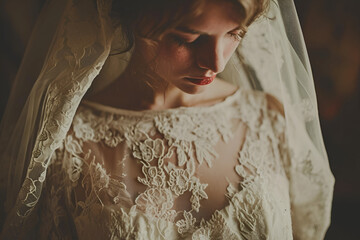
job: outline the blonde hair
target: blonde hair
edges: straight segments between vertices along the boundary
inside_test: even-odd
[[[113,0],[112,16],[116,26],[120,25],[127,44],[126,48],[121,51],[125,52],[132,48],[135,36],[139,36],[146,39],[155,40],[155,41],[161,39],[166,30],[175,28],[200,15],[206,1],[223,1],[230,2],[238,9],[239,15],[239,24],[244,27],[244,30],[253,22],[266,11],[269,4],[269,0],[150,0]]]

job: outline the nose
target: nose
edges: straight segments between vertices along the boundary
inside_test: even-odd
[[[223,71],[225,67],[226,62],[224,58],[224,48],[222,44],[221,45],[221,40],[209,40],[207,44],[205,44],[199,49],[198,49],[196,58],[198,66],[203,69],[211,70],[211,71],[215,73],[219,73]]]

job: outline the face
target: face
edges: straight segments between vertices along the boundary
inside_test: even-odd
[[[154,55],[150,56],[143,56],[149,60],[153,77],[160,79],[166,82],[168,86],[174,86],[186,93],[193,94],[199,93],[205,90],[211,83],[217,74],[223,71],[228,61],[240,42],[242,34],[236,12],[231,4],[226,2],[218,2],[208,1],[204,6],[204,10],[201,15],[184,25],[179,26],[178,28],[167,31],[164,36],[159,42]],[[146,53],[152,52],[146,48],[146,43],[142,48],[141,52]]]

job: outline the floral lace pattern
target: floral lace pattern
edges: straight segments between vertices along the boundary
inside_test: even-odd
[[[278,113],[268,110],[264,94],[243,92],[217,106],[208,108],[183,108],[161,112],[133,113],[104,111],[84,105],[78,110],[79,104],[109,55],[113,34],[109,13],[112,0],[67,0],[60,3],[62,9],[54,9],[62,17],[44,28],[55,30],[48,38],[53,40],[50,47],[42,50],[47,56],[40,73],[32,76],[36,82],[29,96],[24,96],[28,101],[21,115],[24,125],[17,131],[21,144],[8,144],[15,158],[4,157],[10,163],[9,176],[8,212],[2,234],[3,239],[19,239],[31,237],[41,239],[247,239],[291,239],[293,235],[297,239],[321,239],[329,225],[332,189],[334,181],[324,154],[320,157],[314,148],[307,146],[312,140],[296,133],[297,124],[291,125],[291,111],[286,112],[286,128],[291,131],[283,135],[285,122]],[[316,121],[316,106],[309,103],[310,95],[302,101],[292,101],[286,96],[292,87],[281,88],[277,80],[285,81],[289,78],[279,79],[278,71],[272,71],[289,62],[281,50],[281,35],[266,32],[268,22],[259,22],[258,29],[255,24],[244,39],[240,52],[266,91],[289,103],[295,103],[294,110],[300,112],[309,126]],[[196,217],[213,198],[211,191],[214,187],[198,175],[200,168],[213,168],[218,159],[226,160],[230,159],[217,149],[217,142],[223,141],[231,147],[234,127],[238,120],[243,121],[248,130],[241,150],[232,170],[241,180],[228,186],[225,194],[228,202],[227,207],[220,207],[206,220]],[[126,169],[131,157],[140,171],[135,181],[144,188],[133,195],[128,184],[128,172],[123,171],[114,177],[113,169]],[[189,207],[178,210],[176,201],[188,194]],[[120,159],[104,153],[103,149],[124,151]],[[313,87],[305,85],[304,91],[311,94]],[[287,146],[287,141],[300,139],[290,144],[296,151]],[[219,176],[214,174],[211,178],[218,180]],[[33,236],[38,227],[38,237]],[[29,74],[22,74],[25,81]],[[270,15],[271,23],[275,19]],[[295,75],[289,79],[297,79]]]
[[[262,93],[240,90],[222,102],[211,107],[197,108],[183,108],[160,111],[131,112],[124,110],[99,110],[97,105],[87,103],[81,106],[75,116],[71,130],[64,141],[63,148],[58,151],[62,159],[62,164],[53,164],[63,176],[60,187],[65,194],[65,205],[70,206],[68,213],[74,221],[78,238],[83,239],[96,239],[106,237],[110,239],[292,239],[293,233],[290,211],[291,207],[288,178],[289,172],[288,152],[283,138],[284,128],[284,120],[278,112],[267,109],[266,96]],[[244,142],[238,153],[237,163],[233,168],[240,180],[237,184],[229,182],[225,195],[228,202],[225,208],[215,210],[208,220],[195,217],[201,210],[204,201],[211,201],[208,190],[210,186],[197,173],[200,167],[212,168],[213,164],[223,154],[215,150],[217,144],[221,139],[226,145],[234,135],[234,125],[239,124],[239,120],[247,125],[247,129]],[[122,149],[124,158],[116,160],[116,169],[125,169],[129,159],[137,164],[141,174],[135,180],[145,189],[132,196],[127,186],[129,174],[125,171],[114,175],[109,160],[95,153],[99,150],[95,146],[101,146],[111,150]],[[187,194],[190,208],[176,208],[176,201]],[[304,158],[304,166],[298,166],[297,170],[308,176],[314,173]],[[312,176],[315,184],[319,183],[318,177]],[[48,195],[55,194],[51,190]]]
[[[43,110],[38,112],[41,117],[39,128],[27,169],[26,176],[22,183],[20,191],[14,204],[13,209],[10,213],[5,228],[7,238],[16,239],[20,238],[18,229],[25,229],[28,224],[27,220],[39,201],[51,157],[56,149],[60,146],[71,124],[72,119],[83,96],[102,67],[110,50],[111,31],[108,14],[111,4],[110,0],[100,0],[89,5],[88,1],[78,0],[69,0],[62,4],[66,6],[63,15],[64,21],[58,26],[52,47],[46,62],[35,85],[40,82],[46,90],[42,101]],[[87,29],[85,36],[77,34],[77,28]],[[83,11],[80,15],[78,11]]]

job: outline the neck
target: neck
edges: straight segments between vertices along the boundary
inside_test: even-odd
[[[115,91],[117,94],[109,94],[117,97],[111,101],[113,106],[116,101],[116,107],[135,110],[150,109],[158,110],[178,107],[183,106],[188,106],[187,102],[188,102],[195,97],[185,93],[176,87],[157,76],[149,75],[143,66],[147,66],[146,64],[132,59],[125,71],[116,82],[110,91]]]

